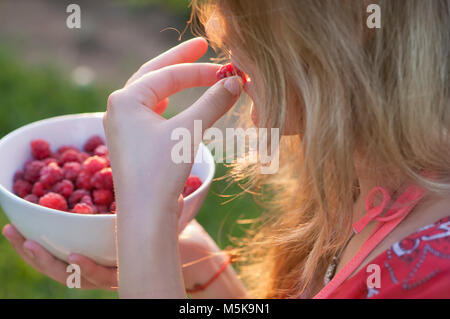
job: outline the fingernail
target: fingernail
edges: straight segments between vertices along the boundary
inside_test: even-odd
[[[234,76],[227,78],[224,82],[224,87],[233,95],[239,95],[241,91],[242,87],[242,81],[239,76]]]
[[[30,259],[34,259],[35,257],[34,253],[30,250],[28,248],[24,248],[24,250],[27,255]]]
[[[68,257],[68,261],[71,263],[75,263],[76,259],[76,255],[70,254]]]
[[[27,248],[27,243],[29,242],[25,242],[23,248],[24,246],[24,250],[27,255],[30,259],[34,259],[35,257],[35,255],[33,251],[28,247]]]
[[[9,227],[8,225],[4,227],[2,231],[2,234],[9,240],[11,235],[13,235],[10,232],[10,228],[11,230],[10,225]]]

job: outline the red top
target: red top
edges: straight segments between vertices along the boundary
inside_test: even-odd
[[[353,276],[344,282],[327,297],[329,298],[350,298],[354,299],[361,298],[379,299],[396,298],[450,298],[450,215],[430,225],[423,227],[397,243],[374,259]],[[368,269],[368,265],[379,265],[378,272],[375,268]],[[380,276],[378,283],[375,277],[377,272]]]

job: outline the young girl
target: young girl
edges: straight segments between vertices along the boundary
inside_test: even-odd
[[[190,40],[145,64],[128,82],[124,88],[111,94],[104,123],[114,176],[117,200],[118,283],[116,269],[102,267],[82,256],[71,254],[69,261],[81,265],[84,288],[118,288],[120,297],[185,298],[187,289],[193,298],[237,298],[248,297],[283,298],[450,298],[450,292],[450,125],[450,2],[446,0],[373,1],[285,0],[224,0],[211,2],[193,1],[193,12],[204,25],[210,42],[227,54],[233,63],[252,78],[242,87],[253,102],[251,118],[257,127],[276,127],[283,133],[280,143],[280,168],[275,175],[258,175],[254,165],[239,164],[232,173],[241,182],[248,178],[268,209],[240,249],[240,277],[236,275],[226,256],[194,220],[178,238],[176,221],[182,205],[179,195],[192,165],[173,163],[170,156],[174,142],[169,138],[173,129],[183,127],[193,130],[193,120],[202,120],[204,130],[230,109],[240,95],[242,82],[235,76],[216,82],[215,74],[219,67],[215,64],[192,63],[205,53],[208,44],[201,38]],[[46,275],[62,282],[66,280],[65,264],[51,256],[35,242],[26,240],[9,224],[3,232],[23,259]],[[167,97],[185,87],[211,86],[207,93],[187,110],[168,120],[159,116],[167,104]],[[367,6],[373,3],[379,5],[381,28],[369,28]],[[181,266],[196,260],[204,260],[192,265]]]

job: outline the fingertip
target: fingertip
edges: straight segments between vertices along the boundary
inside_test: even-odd
[[[225,79],[224,80],[223,85],[226,90],[234,96],[238,96],[242,92],[243,86],[243,82],[240,76],[232,76]]]
[[[206,51],[209,45],[208,41],[203,37],[197,37],[197,40],[198,38],[200,42],[203,42],[205,49]]]
[[[11,241],[15,239],[20,239],[21,237],[21,235],[13,225],[9,224],[8,224],[4,226],[2,230],[2,234],[9,240]]]
[[[201,43],[199,42],[201,42],[206,45],[208,45],[208,41],[203,37],[199,36],[200,37],[195,37],[188,41],[197,42]]]
[[[81,256],[77,254],[73,253],[71,253],[68,257],[68,261],[73,264],[80,264],[80,260],[82,263],[82,258],[80,258]]]
[[[10,224],[6,224],[2,229],[2,233],[5,237],[9,238],[12,234],[13,233],[12,226]]]

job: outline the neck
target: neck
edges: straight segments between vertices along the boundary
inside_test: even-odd
[[[383,174],[367,174],[368,170],[360,167],[356,169],[356,171],[359,187],[359,195],[356,201],[354,206],[353,219],[354,222],[361,218],[366,212],[365,207],[365,202],[366,198],[369,193],[374,187],[381,186],[387,189],[392,196],[396,191],[400,191],[407,186],[407,180],[404,178],[393,178],[393,176],[383,176]]]

